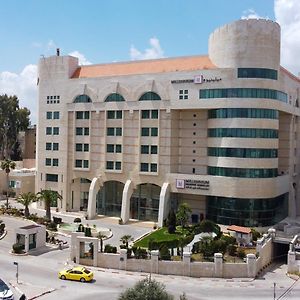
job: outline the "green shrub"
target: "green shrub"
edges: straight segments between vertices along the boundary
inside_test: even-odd
[[[5,224],[4,223],[0,223],[0,234],[2,234],[4,232],[5,228]]]
[[[137,247],[138,248],[134,247],[133,246],[132,250],[136,259],[146,259],[148,256],[147,250],[143,248]]]
[[[236,238],[232,236],[226,235],[222,235],[221,239],[225,241],[227,245],[231,245],[229,244],[235,245],[236,243]]]
[[[261,236],[261,233],[256,230],[253,228],[251,228],[252,238],[253,241],[257,241],[257,238],[258,240]]]
[[[244,249],[240,248],[239,248],[237,252],[237,256],[242,259],[246,257],[246,254]]]
[[[171,260],[171,257],[170,252],[166,244],[163,244],[159,250],[159,258],[162,260]]]
[[[237,250],[237,246],[232,244],[228,244],[230,245],[227,245],[227,251],[229,255],[234,256],[236,255]]]
[[[104,250],[105,253],[117,253],[117,247],[113,246],[109,244],[106,244]]]
[[[84,232],[85,229],[83,224],[79,224],[78,227],[77,232]]]
[[[23,252],[24,246],[24,245],[18,243],[14,243],[16,244],[13,244],[12,249],[13,247],[13,252],[19,254]]]
[[[90,227],[84,227],[85,236],[87,237],[91,237],[92,236],[91,229]]]
[[[51,222],[47,224],[46,228],[51,231],[57,231],[57,224],[55,222]]]
[[[28,217],[28,219],[33,221],[36,222],[39,217],[38,217],[36,213],[32,214],[31,213]]]

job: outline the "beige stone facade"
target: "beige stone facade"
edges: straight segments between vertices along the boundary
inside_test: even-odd
[[[181,202],[187,202],[192,208],[191,222],[197,222],[206,216],[220,223],[250,226],[270,225],[287,216],[300,215],[299,192],[298,184],[299,178],[299,96],[300,80],[280,66],[280,28],[278,24],[268,20],[240,20],[216,30],[209,38],[209,56],[197,56],[85,66],[79,66],[77,58],[66,56],[54,56],[41,59],[39,63],[39,90],[37,140],[37,164],[36,191],[43,189],[53,189],[62,194],[63,200],[57,204],[59,209],[70,211],[86,210],[89,218],[102,214],[121,217],[124,223],[131,218],[157,222],[161,226],[170,209],[176,209]]]

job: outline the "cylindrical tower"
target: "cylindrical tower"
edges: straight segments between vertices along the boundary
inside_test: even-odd
[[[240,20],[217,29],[210,35],[209,42],[209,56],[212,62],[217,66],[221,68],[252,67],[268,68],[278,70],[280,63],[280,27],[278,23],[269,20],[261,19],[249,19],[247,20]]]

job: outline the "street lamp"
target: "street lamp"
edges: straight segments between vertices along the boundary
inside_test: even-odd
[[[273,283],[274,287],[273,293],[274,297],[273,299],[276,300],[276,292],[275,287],[276,289],[276,283],[275,282]]]
[[[15,264],[17,268],[16,276],[17,282],[18,284],[18,262],[13,262],[14,266]]]

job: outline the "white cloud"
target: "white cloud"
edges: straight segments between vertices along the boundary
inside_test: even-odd
[[[241,19],[258,19],[265,18],[260,16],[259,16],[254,9],[248,9],[244,11],[243,12],[243,16],[242,14]]]
[[[69,53],[70,56],[73,56],[78,58],[79,60],[79,64],[82,65],[88,65],[93,64],[88,60],[87,60],[85,56],[81,53],[79,51],[75,50],[75,51]]]
[[[150,37],[149,43],[151,47],[144,50],[146,51],[142,52],[137,49],[136,49],[134,45],[131,46],[130,50],[130,54],[131,60],[136,60],[155,59],[164,57],[164,52],[160,45],[160,44],[159,40],[155,37],[151,38]]]
[[[281,28],[281,64],[290,71],[297,75],[300,70],[300,60],[298,59],[300,51],[300,0],[274,0],[274,9],[276,21],[280,24]]]
[[[37,107],[37,65],[26,65],[20,74],[14,73],[8,71],[0,72],[0,94],[16,95],[19,100],[20,107],[27,107],[31,112],[31,123],[34,124],[36,123]]]

